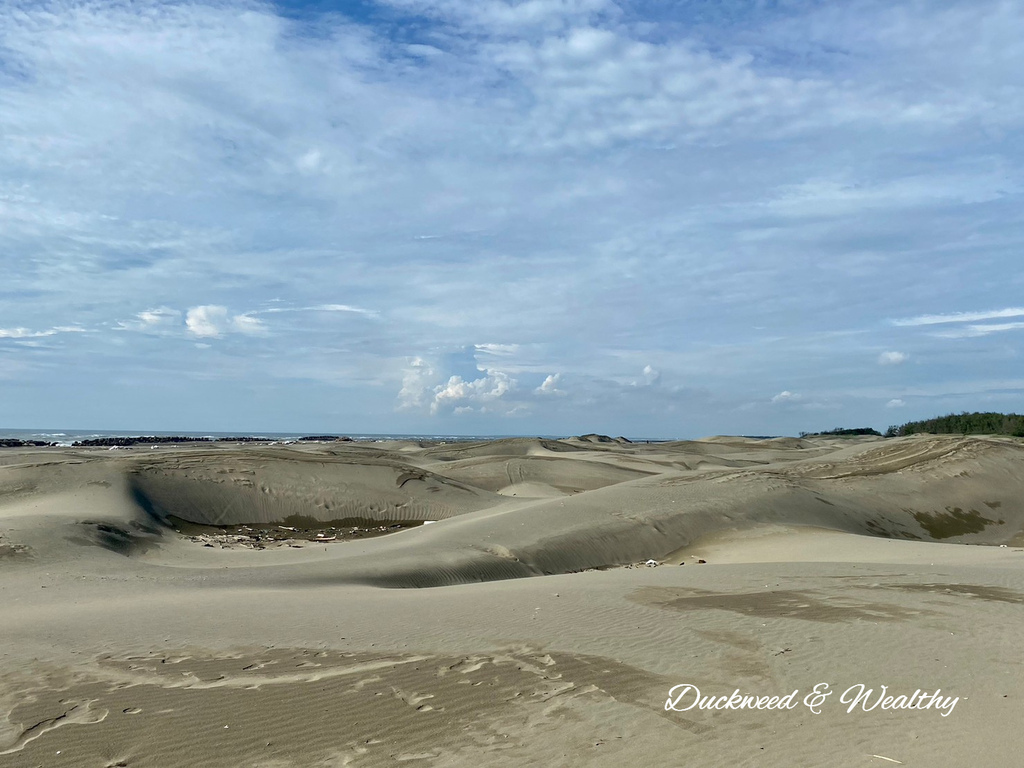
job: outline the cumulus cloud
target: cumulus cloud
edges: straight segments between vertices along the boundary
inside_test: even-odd
[[[907,361],[909,357],[906,353],[895,351],[885,351],[880,354],[878,360],[878,364],[885,366],[899,365]]]
[[[402,385],[397,397],[397,410],[414,410],[437,417],[452,414],[499,414],[504,416],[521,415],[532,412],[535,406],[553,397],[564,397],[569,394],[562,388],[563,377],[561,373],[547,374],[536,388],[521,387],[516,371],[526,369],[517,367],[515,356],[522,350],[518,344],[474,344],[470,349],[448,357],[446,362],[430,361],[420,356],[408,359],[402,374]],[[475,376],[450,372],[452,367],[458,367],[471,361],[479,375]]]
[[[428,392],[435,375],[433,368],[422,358],[417,356],[411,359],[404,371],[402,379],[402,387],[398,394],[398,408],[404,410],[416,409],[426,407],[428,403]]]
[[[502,398],[515,388],[517,382],[505,373],[500,371],[489,371],[482,377],[468,381],[457,375],[452,375],[445,384],[437,386],[434,391],[434,396],[430,406],[431,413],[436,414],[448,408],[481,406],[485,408],[489,404]]]
[[[886,404],[886,408],[900,408],[905,406],[905,401],[899,398],[895,398],[890,400]]]
[[[549,374],[544,380],[535,390],[536,394],[547,395],[562,395],[566,393],[562,390],[558,388],[561,381],[561,374]]]

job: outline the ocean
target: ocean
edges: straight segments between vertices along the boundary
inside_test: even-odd
[[[215,431],[203,432],[135,430],[101,430],[41,429],[37,430],[0,428],[0,439],[35,440],[54,443],[67,447],[77,441],[113,437],[164,436],[168,437],[175,436],[212,439],[238,437],[265,439],[269,441],[283,441],[296,440],[305,436],[320,434],[335,434],[363,442],[372,442],[398,440],[421,440],[439,442],[469,442],[518,437],[523,435],[453,435],[449,434],[359,433],[293,432],[246,432],[242,431],[220,432]],[[560,439],[568,436],[530,435],[541,439]]]

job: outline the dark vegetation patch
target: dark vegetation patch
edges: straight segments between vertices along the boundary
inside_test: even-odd
[[[1024,437],[1024,416],[1017,414],[1005,414],[992,412],[957,413],[926,420],[909,422],[898,426],[890,426],[886,432],[885,437],[902,436],[924,433],[931,434],[956,434],[960,435],[979,434],[1007,435]]]
[[[834,436],[846,437],[859,436],[877,436],[881,437],[882,433],[872,428],[867,427],[859,428],[842,428],[838,427],[831,430],[819,432],[799,432],[800,438],[809,437]]]
[[[197,524],[169,514],[166,519],[174,530],[196,542],[208,546],[237,544],[256,549],[261,549],[284,542],[297,541],[320,543],[357,540],[376,537],[420,526],[425,522],[421,520],[391,522],[355,517],[324,521],[305,516],[291,516],[278,523],[214,526]]]
[[[997,524],[1003,524],[1004,520],[993,520],[985,517],[977,511],[972,509],[966,511],[958,507],[947,507],[945,512],[928,513],[924,512],[910,512],[915,520],[930,534],[933,539],[943,539],[982,532],[988,525]]]
[[[118,436],[87,439],[73,442],[73,447],[130,447],[135,445],[166,444],[213,443],[267,443],[279,441],[257,436],[240,436],[215,438],[187,436]],[[351,442],[352,438],[332,435],[313,435],[296,438],[298,442]],[[50,445],[46,443],[37,443],[41,445]]]
[[[614,438],[606,435],[594,433],[588,433],[588,434],[575,437],[574,439],[585,442],[596,443],[608,443],[631,444],[631,441],[624,437],[620,436]]]

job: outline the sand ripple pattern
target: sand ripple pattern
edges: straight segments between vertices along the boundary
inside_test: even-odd
[[[189,653],[100,658],[73,673],[59,670],[44,671],[7,716],[9,737],[0,742],[0,753],[26,765],[69,766],[163,766],[226,765],[301,766],[401,762],[425,765],[461,764],[472,754],[493,753],[493,760],[513,759],[538,730],[551,729],[565,717],[593,725],[610,723],[617,708],[645,711],[636,727],[680,729],[693,733],[707,732],[708,727],[684,718],[667,718],[658,706],[666,680],[610,659],[518,648],[506,652],[451,656],[416,654],[378,656],[327,651],[277,649],[218,655]],[[611,728],[608,741],[625,743],[623,729]],[[58,728],[76,729],[71,750]]]

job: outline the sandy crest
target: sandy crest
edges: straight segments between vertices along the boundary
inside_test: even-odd
[[[1014,765],[1021,745],[1017,732],[1024,677],[1018,649],[1024,606],[1024,474],[1019,440],[916,437],[903,439],[764,441],[734,438],[652,445],[580,441],[509,440],[469,445],[329,445],[105,451],[72,449],[0,451],[0,766],[620,765],[626,759],[653,765]],[[199,545],[166,526],[168,514],[202,523],[424,519],[441,521],[375,539],[254,549]],[[787,711],[664,711],[670,688],[684,682],[714,696],[807,694],[820,682],[835,691],[816,715],[802,704]],[[838,697],[857,682],[898,695],[938,689],[959,700],[947,718],[935,710],[847,710]]]

